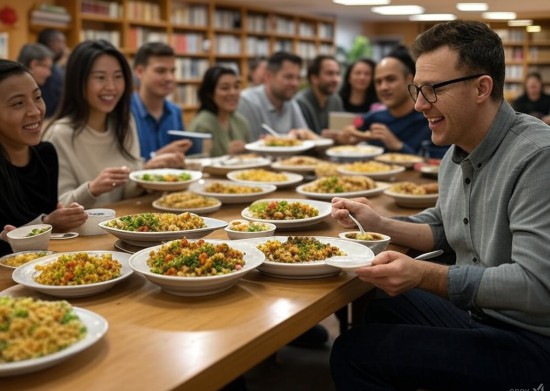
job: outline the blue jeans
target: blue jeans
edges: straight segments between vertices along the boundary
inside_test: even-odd
[[[518,389],[550,389],[550,338],[490,319],[478,320],[471,317],[468,311],[461,310],[448,301],[435,295],[418,290],[414,290],[394,298],[377,299],[368,307],[364,324],[341,335],[334,343],[331,355],[331,368],[334,381],[338,390],[346,391],[361,390],[459,390],[508,391]]]

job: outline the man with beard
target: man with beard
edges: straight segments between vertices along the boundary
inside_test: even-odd
[[[176,139],[168,134],[168,130],[184,130],[182,115],[180,108],[165,98],[175,90],[175,55],[173,49],[165,43],[157,42],[150,42],[141,46],[136,54],[134,61],[134,73],[139,81],[139,89],[132,94],[131,110],[136,122],[140,144],[141,156],[147,161],[156,154],[173,152],[178,153],[186,153],[193,143],[187,139]],[[189,152],[200,152],[197,150]]]
[[[415,63],[405,47],[398,47],[378,63],[375,69],[375,85],[379,101],[386,106],[385,110],[376,111],[366,114],[356,126],[351,126],[345,129],[346,138],[351,142],[366,141],[370,144],[384,147],[386,151],[413,154],[422,154],[430,150],[430,157],[442,157],[448,147],[436,147],[431,141],[431,133],[427,121],[422,114],[414,110],[414,102],[409,98],[408,85],[412,83],[415,73]]]
[[[300,135],[311,133],[298,104],[293,98],[298,90],[300,81],[300,71],[302,64],[302,60],[299,56],[286,52],[275,52],[268,60],[267,69],[264,78],[264,84],[245,90],[241,94],[238,110],[249,122],[252,132],[252,139],[257,140],[267,132],[261,126],[265,123],[279,133]]]
[[[336,92],[340,81],[339,64],[333,56],[325,55],[318,55],[309,66],[307,75],[310,86],[299,92],[296,99],[301,109],[305,119],[310,129],[319,134],[328,129],[329,119],[329,112],[339,112],[344,111],[342,100]]]

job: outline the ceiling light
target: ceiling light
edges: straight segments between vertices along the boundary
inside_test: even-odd
[[[481,16],[485,19],[497,20],[501,20],[516,19],[516,15],[517,16],[515,12],[484,12]]]
[[[419,15],[413,15],[409,17],[410,22],[411,21],[448,21],[457,19],[456,15],[450,14],[423,14]]]
[[[541,31],[541,26],[539,25],[531,25],[526,27],[526,31],[530,33],[539,32]]]
[[[487,11],[489,8],[487,3],[456,3],[456,8],[461,11]]]
[[[529,26],[533,24],[533,20],[519,19],[515,20],[511,20],[507,22],[508,26],[515,27],[521,26],[521,27],[525,26]]]
[[[401,5],[399,6],[387,6],[375,7],[371,8],[372,12],[384,15],[415,15],[424,13],[424,8],[416,5]]]
[[[332,0],[334,3],[342,5],[350,6],[371,5],[385,5],[390,4],[390,0]]]

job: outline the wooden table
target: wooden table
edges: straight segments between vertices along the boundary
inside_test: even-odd
[[[70,300],[71,304],[91,310],[106,318],[109,323],[109,331],[103,339],[90,348],[59,365],[34,373],[0,379],[1,390],[126,390],[216,390],[251,368],[332,313],[368,292],[372,287],[348,274],[313,280],[292,280],[269,277],[257,271],[252,271],[233,288],[220,294],[202,297],[180,297],[168,294],[136,273],[110,290],[94,296]],[[94,250],[113,250],[116,239],[111,234],[52,241],[50,249],[55,251]],[[151,203],[160,194],[151,194],[141,198],[128,200],[112,205],[118,216],[153,210]],[[344,229],[330,217],[321,223],[293,233],[335,237]],[[411,214],[417,211],[397,207],[389,196],[382,195],[371,198],[384,215]],[[226,205],[209,216],[227,221],[240,217],[240,212],[246,205]],[[17,293],[31,292],[20,286],[15,286],[8,269],[0,267],[0,291],[8,288]],[[276,197],[302,198],[291,188],[277,191]],[[416,172],[406,171],[398,179],[421,180]],[[206,238],[227,239],[224,230],[216,230]],[[394,250],[406,250],[390,244]]]

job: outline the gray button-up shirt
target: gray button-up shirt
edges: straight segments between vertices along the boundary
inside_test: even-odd
[[[531,116],[517,113],[504,101],[488,133],[481,143],[469,155],[455,145],[450,149],[443,159],[439,174],[440,197],[436,206],[408,219],[412,221],[430,223],[437,248],[451,248],[456,254],[456,264],[450,267],[448,278],[449,297],[452,302],[463,308],[481,311],[494,318],[546,336],[550,336],[550,127]]]

